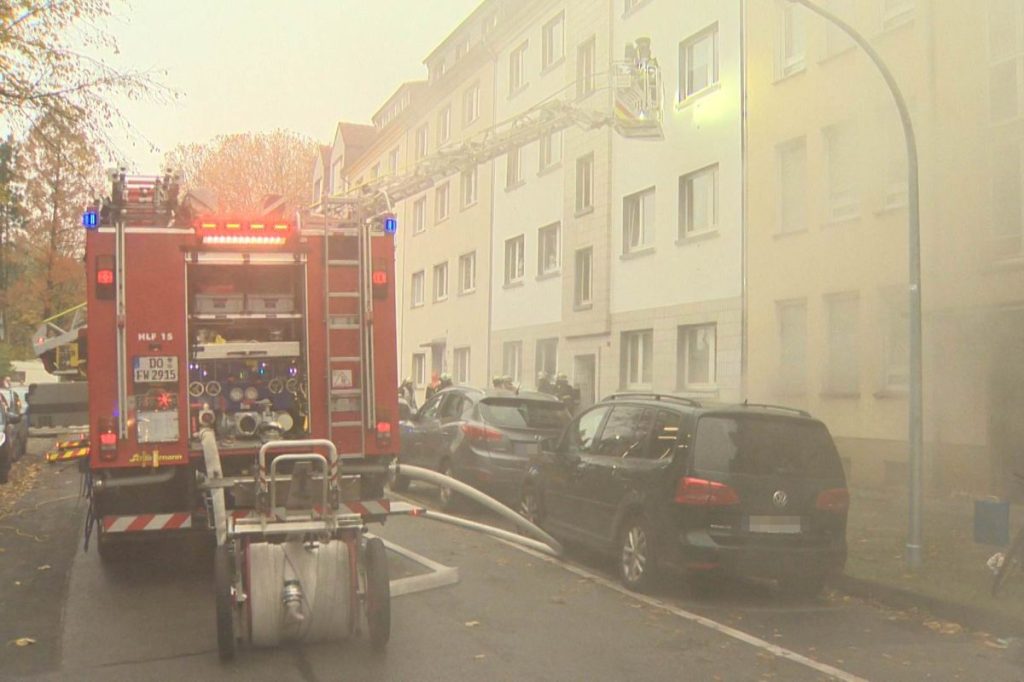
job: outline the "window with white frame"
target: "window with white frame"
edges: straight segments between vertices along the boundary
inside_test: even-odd
[[[412,354],[412,375],[413,381],[416,386],[424,386],[426,383],[426,357],[424,353]]]
[[[828,21],[826,27],[825,52],[826,56],[834,55],[854,46],[854,42],[846,32]],[[855,0],[827,0],[824,4],[826,9],[840,17],[848,20],[854,17]]]
[[[885,321],[885,373],[883,378],[884,388],[900,390],[906,389],[909,384],[909,317],[905,298],[898,296],[896,291],[888,292],[884,309]]]
[[[528,42],[524,41],[510,53],[509,62],[509,96],[514,95],[526,86],[526,58]]]
[[[545,24],[542,31],[542,68],[547,69],[564,57],[564,13],[560,13]]]
[[[435,219],[437,223],[444,220],[449,216],[450,208],[450,183],[446,181],[435,189]]]
[[[593,247],[581,248],[575,252],[574,304],[577,308],[592,305],[592,281]]]
[[[504,246],[504,278],[505,286],[522,281],[524,277],[525,265],[525,235],[520,235],[506,240]]]
[[[1024,231],[1024,196],[1021,189],[1024,178],[1022,171],[1022,156],[1019,142],[998,146],[993,150],[992,161],[992,232],[998,243],[997,253],[1008,255],[1016,255],[1021,251]]]
[[[1021,24],[1024,19],[1024,8],[1019,0],[992,0],[989,9],[988,51],[989,63],[989,83],[990,117],[993,122],[1002,122],[1020,116],[1021,88],[1021,74],[1024,69],[1024,41]]]
[[[807,307],[805,300],[778,301],[776,308],[778,323],[779,355],[779,388],[785,393],[803,391],[806,384]]]
[[[890,28],[901,25],[912,19],[916,4],[915,0],[883,0],[882,5],[882,24],[883,28]]]
[[[702,325],[680,326],[677,333],[677,385],[680,390],[706,390],[716,387],[716,324],[703,324]]]
[[[332,165],[331,174],[331,183],[332,193],[337,193],[342,191],[344,183],[343,164],[343,159],[336,159]]]
[[[448,262],[436,264],[433,268],[433,301],[442,301],[448,299]]]
[[[439,146],[450,140],[451,136],[451,105],[449,104],[440,110],[438,114],[438,123],[437,140]]]
[[[682,42],[679,47],[680,72],[679,93],[678,98],[681,102],[718,83],[719,79],[718,38],[718,26],[715,24]]]
[[[824,130],[826,153],[826,165],[828,188],[828,220],[835,221],[856,218],[860,213],[856,175],[857,170],[856,157],[856,141],[852,127],[846,124],[830,126]]]
[[[826,392],[844,395],[851,395],[859,393],[859,298],[856,293],[843,293],[826,297],[827,321],[827,361],[824,388]]]
[[[782,78],[804,70],[806,63],[806,9],[798,4],[784,1],[781,6],[780,28],[778,42],[778,62],[777,77]]]
[[[506,189],[516,188],[523,183],[522,162],[522,147],[516,147],[507,151],[506,158]]]
[[[679,222],[679,237],[683,238],[690,235],[715,230],[718,226],[718,163],[679,177],[679,199],[680,203]]]
[[[371,179],[376,179],[380,177],[381,171],[381,162],[378,162],[374,164],[371,170],[371,176],[370,174]]]
[[[621,336],[621,384],[624,389],[650,389],[652,385],[653,369],[653,329],[623,332]]]
[[[596,37],[592,37],[579,45],[577,49],[576,80],[576,89],[577,99],[583,99],[595,91],[596,53]]]
[[[503,375],[511,377],[514,383],[520,383],[522,371],[522,341],[510,341],[503,343],[502,350],[502,365]]]
[[[576,162],[576,172],[575,183],[576,187],[575,202],[575,207],[576,213],[581,213],[593,208],[594,170],[594,156],[592,153],[585,156],[578,158]]]
[[[470,41],[468,37],[455,46],[454,60],[457,64],[468,52],[470,47]]]
[[[535,350],[535,373],[544,372],[550,379],[554,380],[557,370],[557,360],[558,338],[537,339]]]
[[[465,294],[472,293],[476,287],[476,251],[459,256],[459,294]]]
[[[466,208],[476,203],[478,196],[478,168],[475,164],[471,169],[462,172],[461,177],[461,190],[462,208]]]
[[[623,253],[627,254],[637,252],[652,246],[654,242],[655,210],[655,191],[653,187],[627,196],[623,198]]]
[[[429,135],[429,128],[427,124],[424,124],[417,129],[416,134],[416,143],[415,150],[417,159],[423,158],[428,155]]]
[[[426,197],[424,196],[414,200],[412,208],[412,225],[414,233],[420,233],[424,231],[426,227]]]
[[[470,384],[470,355],[471,351],[469,347],[462,347],[460,348],[455,348],[453,352],[453,379],[456,384]]]
[[[544,135],[539,139],[539,171],[543,172],[560,164],[562,156],[562,131],[557,131]]]
[[[556,273],[560,270],[561,263],[560,244],[560,223],[555,223],[538,229],[538,275],[541,276]]]
[[[783,233],[797,232],[807,228],[807,173],[806,140],[802,137],[785,142],[776,148],[779,183],[779,199],[778,232]]]
[[[422,306],[424,303],[425,275],[424,271],[420,270],[412,274],[411,281],[411,294],[410,299],[412,307]]]
[[[480,87],[479,83],[475,83],[464,92],[463,99],[463,127],[468,126],[478,119],[480,111]]]
[[[400,156],[400,152],[399,148],[394,148],[389,152],[388,159],[388,172],[391,174],[397,174],[399,166]]]

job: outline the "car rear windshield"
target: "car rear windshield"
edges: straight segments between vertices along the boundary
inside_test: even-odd
[[[479,408],[483,419],[488,423],[502,428],[555,430],[563,428],[572,419],[566,408],[559,403],[535,401],[510,398],[491,398],[480,401]]]
[[[833,441],[825,426],[819,422],[767,417],[709,416],[699,418],[696,431],[695,448],[695,468],[704,471],[751,475],[779,475],[809,478],[842,478],[842,468]]]

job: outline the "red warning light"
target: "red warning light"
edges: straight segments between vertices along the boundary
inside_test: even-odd
[[[100,443],[105,446],[116,445],[117,441],[117,434],[112,432],[108,433],[100,433]]]
[[[110,285],[114,283],[114,274],[113,270],[107,269],[102,269],[97,271],[96,280],[97,284],[106,285]]]
[[[384,271],[375,271],[372,275],[372,283],[375,285],[386,285],[388,280],[387,277],[387,273]]]

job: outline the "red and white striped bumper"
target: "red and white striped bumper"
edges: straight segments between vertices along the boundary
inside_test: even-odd
[[[116,533],[150,531],[187,529],[192,527],[192,517],[190,513],[151,514],[104,516],[102,520],[104,532]]]

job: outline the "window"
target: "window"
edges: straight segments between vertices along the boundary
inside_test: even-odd
[[[525,41],[511,52],[509,60],[509,96],[514,95],[526,86],[525,64],[528,42]]]
[[[435,219],[437,223],[447,219],[450,209],[449,199],[450,197],[450,182],[446,182],[435,189]]]
[[[477,202],[478,186],[478,167],[474,165],[470,170],[465,171],[461,174],[462,206],[464,208],[471,206]]]
[[[576,213],[578,214],[593,208],[594,159],[593,154],[589,154],[576,160],[576,190],[575,203]]]
[[[379,162],[375,163],[371,170],[371,179],[376,179],[380,177],[381,171],[381,163]]]
[[[556,273],[560,270],[561,263],[560,254],[560,222],[541,228],[538,233],[538,276]]]
[[[902,390],[907,388],[909,384],[909,319],[906,300],[899,300],[894,294],[885,306],[885,365],[884,388]]]
[[[582,415],[575,424],[573,424],[567,429],[565,437],[568,449],[573,452],[584,453],[590,453],[595,452],[596,438],[605,417],[611,408],[602,405],[594,408]]]
[[[437,137],[439,146],[449,141],[451,134],[451,105],[449,104],[439,111],[438,118],[438,126]]]
[[[514,383],[520,383],[522,364],[522,341],[512,341],[503,343],[502,354],[502,361],[503,375],[512,377]]]
[[[400,155],[398,147],[389,152],[388,161],[388,171],[392,174],[397,174],[399,166]]]
[[[856,294],[839,294],[827,297],[827,337],[828,341],[826,374],[824,387],[827,392],[845,395],[853,395],[859,393],[859,317],[858,310],[859,300]]]
[[[470,47],[470,42],[468,37],[455,46],[454,60],[457,64],[468,52]]]
[[[424,196],[414,201],[413,206],[413,229],[414,233],[419,233],[424,231],[426,226],[426,197]]]
[[[433,271],[433,297],[434,301],[442,301],[447,299],[448,295],[448,264],[446,262],[434,266]]]
[[[659,410],[655,421],[651,446],[650,459],[659,460],[671,457],[675,450],[682,425],[682,416],[675,412]]]
[[[826,56],[834,55],[856,45],[847,33],[830,22],[827,22],[826,31],[826,43],[825,52]],[[855,9],[853,0],[828,0],[825,4],[826,9],[843,18],[848,19],[853,18]]]
[[[558,338],[549,338],[545,339],[538,339],[536,343],[535,362],[535,370],[537,373],[544,372],[549,378],[553,379],[557,371],[557,360]]]
[[[593,454],[609,457],[643,459],[647,457],[647,445],[655,410],[629,405],[616,405],[612,409],[601,432],[599,440],[595,444]]]
[[[679,101],[684,101],[688,98],[718,83],[719,75],[717,37],[718,39],[718,28],[716,24],[680,44],[680,68]]]
[[[456,384],[470,384],[470,348],[464,347],[462,348],[455,348],[453,352],[453,379]]]
[[[467,126],[476,121],[479,116],[480,88],[479,84],[474,84],[465,91],[463,97],[463,126]]]
[[[857,194],[856,177],[856,142],[850,128],[845,125],[836,125],[824,130],[827,160],[826,164],[828,188],[828,220],[835,221],[856,218],[860,212]]]
[[[807,190],[806,177],[806,139],[801,137],[777,146],[779,182],[779,199],[780,203],[778,232],[782,233],[797,232],[807,228],[806,217],[806,194]]]
[[[1019,144],[1011,144],[995,148],[993,156],[993,166],[992,177],[993,187],[992,212],[992,231],[999,243],[998,252],[1009,255],[1015,255],[1021,251],[1024,228],[1022,185],[1021,152]]]
[[[412,355],[412,375],[415,385],[420,386],[424,386],[426,383],[426,358],[424,353],[418,353]]]
[[[575,257],[574,302],[576,307],[588,306],[592,304],[592,271],[593,251],[592,247],[576,250]]]
[[[465,294],[475,291],[476,272],[475,268],[476,260],[476,253],[472,252],[459,257],[459,294]]]
[[[322,179],[318,179],[314,182],[313,197],[314,202],[321,200],[322,188]]]
[[[680,389],[697,390],[712,388],[716,385],[716,324],[705,324],[704,325],[684,326],[678,328],[677,350],[677,384]]]
[[[411,280],[411,306],[413,307],[422,306],[424,302],[424,284],[425,274],[423,270],[413,273]]]
[[[556,131],[541,137],[539,143],[539,169],[541,172],[554,167],[560,164],[562,155],[562,131]]]
[[[506,189],[511,189],[517,187],[523,183],[522,166],[521,167],[522,150],[519,146],[508,151],[506,155]]]
[[[915,0],[883,0],[883,11],[882,22],[883,28],[891,28],[906,23],[912,18],[915,7]]]
[[[625,332],[621,335],[622,343],[621,383],[625,389],[650,389],[652,384],[653,368],[653,329]]]
[[[804,7],[785,1],[781,7],[781,21],[779,41],[779,52],[777,77],[782,78],[804,70],[806,54],[806,16]]]
[[[780,301],[776,308],[778,320],[779,344],[779,389],[787,393],[804,391],[806,383],[806,360],[807,314],[806,301]]]
[[[653,238],[655,214],[655,191],[653,187],[643,191],[624,197],[623,202],[623,254],[637,252],[653,245]]]
[[[564,57],[564,13],[560,13],[544,25],[542,36],[542,68],[546,70]]]
[[[521,282],[524,276],[524,235],[505,240],[505,261],[504,280],[506,286],[514,283]]]
[[[416,158],[421,159],[428,154],[428,140],[429,134],[428,125],[425,124],[416,130]]]
[[[989,11],[989,82],[990,114],[992,122],[999,122],[1018,117],[1020,110],[1020,77],[1024,55],[1024,42],[1021,38],[1021,22],[1024,17],[1024,11],[1019,0],[992,0]]]
[[[687,175],[681,176],[679,182],[680,213],[679,218],[679,237],[682,238],[692,234],[718,229],[718,165],[716,164]]]
[[[343,159],[338,159],[332,164],[331,179],[331,187],[333,193],[339,193],[344,188],[343,163]]]
[[[581,99],[594,92],[595,88],[596,42],[596,38],[592,37],[578,46],[577,51],[576,84],[577,99]]]

